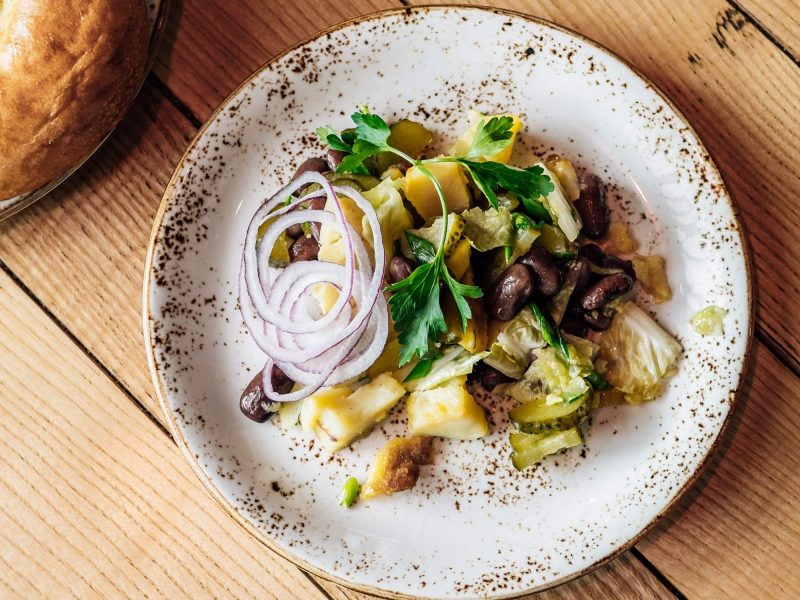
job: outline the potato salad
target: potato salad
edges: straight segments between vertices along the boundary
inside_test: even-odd
[[[363,108],[352,115],[352,127],[340,132],[324,125],[316,131],[327,153],[301,162],[292,180],[257,209],[244,240],[239,299],[244,322],[265,359],[240,398],[241,413],[257,422],[276,421],[284,428],[313,435],[328,452],[338,452],[368,434],[391,413],[404,417],[408,435],[391,439],[375,458],[363,486],[357,477],[347,479],[339,499],[342,504],[412,488],[423,466],[435,461],[435,438],[475,440],[490,434],[488,407],[476,401],[476,388],[510,398],[508,467],[523,471],[551,455],[581,445],[592,412],[611,404],[636,404],[656,399],[676,368],[682,346],[635,302],[639,288],[652,304],[671,300],[663,256],[641,256],[625,224],[611,220],[604,181],[596,174],[578,169],[566,156],[551,155],[526,165],[511,165],[515,141],[524,126],[518,115],[470,113],[468,125],[443,155],[429,152],[435,135],[424,124],[405,119],[391,123]]]

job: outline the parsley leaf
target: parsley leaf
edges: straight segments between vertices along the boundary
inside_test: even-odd
[[[388,149],[388,140],[390,133],[390,129],[388,125],[380,116],[367,112],[355,112],[351,117],[356,126],[357,139],[364,141],[378,148],[384,149]]]
[[[406,230],[405,235],[412,253],[417,260],[421,263],[426,263],[434,260],[436,253],[435,247],[428,241],[407,231]]]
[[[415,357],[422,357],[428,352],[430,340],[436,339],[448,330],[440,304],[440,290],[439,285],[440,271],[444,266],[441,254],[434,261],[420,265],[409,277],[388,287],[387,290],[395,292],[388,301],[395,326],[400,332],[398,336],[401,347],[399,365],[404,365]]]
[[[463,159],[457,160],[467,169],[475,183],[486,196],[492,206],[497,208],[498,202],[494,189],[502,188],[521,198],[526,209],[535,217],[550,220],[550,215],[537,199],[546,196],[554,190],[554,184],[540,166],[534,166],[524,169],[508,166],[494,161],[480,162]]]
[[[459,313],[461,323],[462,331],[466,331],[467,326],[467,322],[472,316],[471,309],[466,298],[479,298],[483,296],[483,292],[480,287],[473,285],[467,285],[457,281],[450,274],[445,266],[443,272],[445,281],[456,305]]]
[[[317,128],[316,133],[322,142],[327,144],[331,149],[349,153],[352,152],[352,139],[350,144],[344,138],[344,134],[341,138],[331,126],[325,126]]]
[[[464,158],[476,158],[495,154],[506,148],[511,142],[512,134],[513,118],[506,116],[501,117],[493,117],[486,121],[481,121],[476,130],[472,143]]]

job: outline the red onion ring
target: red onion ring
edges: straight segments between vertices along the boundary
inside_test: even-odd
[[[388,335],[388,309],[382,293],[384,259],[384,250],[380,225],[372,205],[357,191],[349,187],[334,186],[318,173],[308,172],[280,190],[259,207],[248,226],[243,254],[239,286],[239,303],[244,322],[256,344],[267,356],[263,374],[263,387],[268,398],[277,401],[292,401],[304,398],[323,387],[345,382],[361,374],[375,361],[382,351]],[[277,270],[269,266],[269,258],[280,235],[291,225],[311,221],[339,229],[344,247],[344,265],[319,261],[301,261]],[[372,261],[362,238],[346,220],[338,195],[350,198],[365,215],[371,231]],[[329,311],[323,315],[312,295],[314,287],[319,284],[334,285],[339,291],[338,298]],[[276,365],[302,387],[286,394],[278,394],[271,386],[271,372]],[[325,197],[331,210],[299,210],[300,205],[311,199]],[[297,199],[290,197],[293,193],[312,183],[320,184],[323,189]],[[259,241],[257,232],[265,222],[270,222]]]

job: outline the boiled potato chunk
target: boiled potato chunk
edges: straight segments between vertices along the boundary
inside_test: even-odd
[[[471,246],[468,239],[461,239],[457,244],[445,261],[451,273],[456,280],[460,280],[466,272],[470,265]]]
[[[313,286],[311,292],[318,303],[322,314],[327,314],[339,298],[339,289],[335,286],[329,283],[321,283]]]
[[[417,481],[420,473],[420,465],[431,464],[433,447],[431,437],[410,437],[396,438],[388,442],[377,454],[367,482],[361,494],[361,499],[368,499],[377,495],[390,495],[397,492],[411,489]]]
[[[341,238],[341,234],[338,227],[325,224],[320,227],[320,247],[318,259],[322,261],[344,264],[345,260],[344,251],[344,244]],[[342,206],[342,210],[346,219],[358,235],[363,235],[362,228],[362,219],[364,215],[352,199],[345,197],[340,197],[339,200]],[[323,209],[333,213],[335,209],[329,199]]]
[[[304,399],[300,417],[303,428],[312,431],[329,452],[334,452],[343,448],[372,429],[374,425],[381,421],[405,394],[405,388],[395,379],[387,374],[381,374],[370,382],[354,391],[346,386],[333,386],[319,391]]]
[[[411,435],[436,436],[466,440],[479,438],[489,433],[489,425],[483,410],[469,393],[463,380],[457,379],[448,384],[437,388],[411,393],[407,401],[408,430]]]
[[[450,212],[459,213],[469,208],[471,203],[471,197],[467,184],[467,178],[461,166],[454,162],[445,162],[441,163],[430,163],[425,166],[439,182],[441,186]],[[431,180],[416,167],[412,167],[406,172],[404,190],[407,199],[423,219],[428,220],[442,215],[441,204],[435,188]]]

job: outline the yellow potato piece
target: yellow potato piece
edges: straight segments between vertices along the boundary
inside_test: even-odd
[[[471,246],[468,239],[461,239],[457,244],[449,256],[446,258],[445,262],[451,273],[455,279],[459,280],[463,277],[470,265]]]
[[[495,154],[478,157],[476,160],[482,160],[502,163],[507,164],[511,157],[516,137],[522,126],[522,122],[518,115],[512,114],[484,115],[476,110],[470,110],[470,126],[458,139],[452,150],[452,154],[456,156],[463,156],[469,149],[474,139],[479,123],[485,122],[494,117],[511,117],[513,122],[511,129],[512,134],[511,138],[511,142],[506,148]]]
[[[450,212],[458,213],[470,208],[471,197],[467,184],[467,177],[459,163],[431,163],[426,166],[433,176],[437,178],[441,186]],[[442,215],[441,204],[435,188],[431,180],[416,167],[412,167],[406,172],[404,190],[407,199],[423,219],[428,220]]]
[[[337,227],[325,224],[320,227],[320,247],[318,259],[322,261],[344,264],[344,244],[341,239],[341,233]],[[345,197],[339,198],[345,218],[350,224],[358,235],[363,235],[362,228],[362,219],[364,215],[352,199]],[[324,209],[330,212],[335,212],[330,200],[328,200]]]
[[[489,433],[489,426],[484,412],[467,390],[464,382],[459,379],[447,385],[429,390],[413,392],[407,400],[408,430],[411,435],[438,436],[466,440],[479,438]]]

